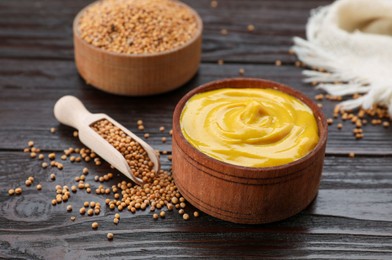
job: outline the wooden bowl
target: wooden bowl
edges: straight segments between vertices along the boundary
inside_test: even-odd
[[[317,194],[323,166],[327,136],[327,125],[324,115],[318,106],[300,92],[279,83],[260,79],[234,78],[207,83],[191,91],[180,100],[175,109],[173,117],[172,164],[173,174],[177,187],[186,199],[193,205],[205,213],[220,219],[237,223],[254,224],[268,223],[284,219],[294,215],[301,211],[309,205]],[[230,164],[214,159],[201,152],[189,143],[182,134],[180,123],[180,115],[187,101],[194,95],[198,93],[214,90],[220,88],[271,88],[279,90],[298,98],[312,109],[318,125],[319,133],[319,142],[311,152],[301,159],[281,166],[260,168],[244,167]]]
[[[157,94],[169,91],[181,86],[192,78],[196,73],[199,67],[201,54],[202,30],[203,25],[199,16],[193,9],[186,5],[178,2],[178,4],[185,6],[195,15],[198,25],[198,30],[193,38],[186,44],[168,51],[152,54],[122,54],[109,51],[96,47],[88,43],[81,38],[78,26],[80,17],[86,9],[87,9],[98,2],[94,2],[80,11],[74,20],[73,27],[75,56],[76,66],[81,76],[85,79],[86,83],[104,91],[115,94],[134,96],[139,96]]]

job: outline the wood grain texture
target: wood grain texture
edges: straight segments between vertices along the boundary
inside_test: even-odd
[[[104,202],[105,197],[78,191],[67,203],[73,205],[74,213],[66,213],[65,204],[52,207],[49,200],[55,196],[55,184],[72,185],[74,177],[80,174],[85,165],[89,168],[88,182],[95,187],[99,184],[92,181],[94,175],[102,175],[112,170],[105,163],[100,168],[87,163],[73,164],[66,161],[64,171],[54,171],[57,176],[55,183],[49,179],[50,169],[42,170],[38,161],[21,152],[31,138],[46,152],[81,146],[78,140],[72,137],[72,129],[58,124],[54,118],[52,109],[57,99],[66,94],[72,94],[82,99],[90,111],[106,113],[142,137],[144,132],[137,131],[136,121],[141,118],[151,136],[148,142],[157,149],[171,151],[171,139],[168,133],[172,123],[172,113],[176,104],[185,93],[199,85],[213,80],[238,76],[238,70],[244,67],[246,76],[266,78],[287,84],[312,97],[319,92],[302,82],[301,69],[291,65],[297,59],[287,53],[292,36],[305,36],[304,28],[310,9],[332,2],[328,0],[243,0],[220,0],[218,9],[211,9],[210,0],[184,1],[199,12],[204,22],[202,65],[197,75],[185,86],[167,94],[145,98],[128,98],[106,94],[86,85],[78,75],[73,60],[72,21],[77,12],[92,1],[88,0],[1,0],[0,6],[0,259],[78,259],[177,258],[236,259],[240,258],[289,259],[392,259],[392,128],[366,126],[364,140],[354,140],[351,131],[355,126],[345,121],[341,132],[336,129],[336,121],[329,129],[327,152],[318,196],[308,208],[290,219],[266,225],[241,225],[224,222],[204,214],[185,223],[177,212],[168,213],[165,220],[153,221],[150,212],[122,213],[120,224],[116,226],[112,223],[114,213],[104,206],[99,216],[79,218],[78,210],[84,200]],[[43,186],[42,191],[24,187],[23,182],[29,176],[34,176]],[[24,191],[21,196],[8,197],[8,188],[22,186]],[[323,101],[323,110],[329,118],[335,102]],[[169,169],[171,165],[167,157],[162,154],[161,161],[164,168]],[[253,23],[257,29],[252,34],[245,30],[248,23]],[[106,232],[114,232],[115,238],[111,243],[106,240]],[[96,232],[91,229],[92,221],[98,221],[101,226]],[[283,60],[283,67],[273,66],[275,59]],[[218,33],[224,27],[230,33],[225,37]],[[225,59],[225,66],[216,65],[217,59]],[[348,152],[356,152],[356,158],[347,158]],[[54,135],[49,132],[51,126],[59,130]],[[168,130],[164,133],[158,132],[161,125]],[[169,139],[164,145],[160,140],[163,136]],[[75,222],[70,221],[70,215],[78,216]],[[116,174],[116,180],[122,180],[122,176]],[[188,212],[195,210],[188,204]]]

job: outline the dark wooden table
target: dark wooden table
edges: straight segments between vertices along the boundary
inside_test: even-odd
[[[82,167],[89,167],[90,173],[87,178],[94,188],[99,184],[92,180],[94,175],[103,175],[111,169],[106,165],[100,168],[90,163],[72,164],[68,161],[64,162],[65,170],[42,169],[38,160],[31,159],[22,151],[28,140],[33,140],[46,154],[53,151],[59,153],[70,146],[81,147],[80,141],[72,137],[73,129],[58,124],[52,112],[55,101],[64,95],[71,94],[79,97],[92,112],[105,112],[133,131],[141,135],[136,126],[136,121],[142,118],[151,137],[148,141],[157,149],[171,151],[170,137],[164,145],[160,140],[163,135],[158,129],[162,125],[170,130],[173,109],[180,98],[195,86],[214,80],[237,76],[240,68],[245,69],[245,76],[272,79],[292,86],[312,97],[319,92],[302,82],[301,69],[294,66],[296,57],[288,54],[294,36],[305,36],[305,25],[311,9],[331,2],[324,0],[272,0],[254,1],[221,0],[217,9],[210,8],[210,0],[185,1],[200,13],[205,25],[202,62],[198,75],[180,89],[163,95],[139,98],[123,97],[106,94],[86,85],[78,75],[74,63],[71,25],[75,15],[90,0],[0,0],[0,258],[14,259],[141,258],[164,257],[237,258],[241,257],[303,259],[392,259],[392,128],[386,129],[369,125],[365,127],[365,139],[356,141],[351,134],[353,127],[349,122],[344,122],[343,130],[338,131],[335,124],[329,128],[329,137],[324,169],[318,197],[306,210],[288,220],[266,225],[241,225],[224,222],[204,214],[187,222],[177,213],[169,212],[164,220],[154,221],[149,212],[121,213],[121,222],[117,226],[112,223],[114,212],[103,206],[100,216],[82,217],[77,212],[84,200],[104,202],[105,196],[80,192],[72,196],[67,204],[73,204],[74,213],[66,213],[66,203],[53,207],[50,202],[55,195],[55,185],[74,185],[73,178],[81,173]],[[42,192],[23,184],[28,176],[35,176],[35,182],[43,185]],[[8,196],[7,189],[19,186],[24,187],[22,196]],[[323,101],[323,109],[329,118],[335,102]],[[170,169],[170,163],[165,155],[161,158],[165,169]],[[110,243],[106,238],[107,232],[113,232],[116,238]],[[90,228],[93,221],[101,223],[97,232]],[[251,33],[246,30],[248,24],[255,24],[256,30]],[[52,171],[58,175],[55,183],[48,178]],[[222,28],[229,29],[226,37],[219,33]],[[274,65],[276,59],[282,60],[283,66],[278,67]],[[348,158],[348,152],[356,152],[356,158]],[[50,127],[58,128],[54,135],[49,132]],[[222,67],[216,63],[219,59],[226,61]],[[78,216],[75,222],[70,221],[70,215]]]

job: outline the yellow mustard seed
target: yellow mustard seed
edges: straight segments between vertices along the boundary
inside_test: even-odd
[[[159,215],[155,213],[153,215],[153,219],[157,220],[159,217]]]
[[[166,213],[164,212],[166,211],[161,211],[159,214],[159,215],[161,218],[165,218]]]
[[[86,213],[86,210],[83,206],[82,208],[80,208],[79,212],[82,216],[83,215]]]
[[[42,185],[40,184],[39,183],[36,187],[37,190],[42,190]]]
[[[71,212],[72,210],[72,205],[68,205],[67,208],[66,208],[68,212]]]
[[[189,218],[189,215],[186,213],[183,214],[183,219],[185,220],[189,220],[190,216]]]
[[[33,147],[34,146],[34,142],[32,141],[28,141],[28,145],[29,147]]]
[[[73,133],[73,137],[78,137],[78,131],[74,131]]]
[[[88,216],[92,216],[94,214],[94,210],[90,208],[90,209],[87,210],[87,212]]]
[[[113,223],[117,225],[119,223],[119,219],[118,218],[114,218],[113,221]]]
[[[8,194],[11,196],[15,194],[15,190],[13,189],[9,189]]]
[[[54,198],[51,202],[54,207],[57,203],[57,200],[55,199]]]
[[[196,211],[193,213],[194,217],[199,217],[199,213],[200,212]]]
[[[159,129],[160,132],[164,132],[165,131],[165,127],[163,126],[162,125]]]
[[[52,128],[54,127],[50,128],[50,131],[52,134],[56,132],[56,128]]]
[[[75,216],[71,216],[70,220],[71,218],[71,221],[75,221],[76,219],[76,217]]]
[[[54,160],[56,157],[55,153],[50,153],[48,156],[48,157],[50,160]]]
[[[92,225],[92,229],[97,229],[99,225],[98,224],[97,222],[93,222]]]
[[[248,24],[247,27],[247,29],[249,32],[253,32],[255,30],[255,26],[252,24]]]
[[[280,60],[276,60],[275,62],[275,66],[281,66],[282,65],[282,61]]]
[[[48,163],[44,162],[41,164],[41,167],[45,169],[46,168],[48,167]]]
[[[120,219],[120,215],[121,214],[117,213],[115,214],[115,218],[116,218]]]
[[[30,155],[31,158],[34,158],[38,155],[34,152],[31,152]]]
[[[107,233],[107,239],[109,240],[113,240],[114,236],[113,233]]]
[[[32,185],[32,183],[29,179],[25,181],[25,185],[28,187]]]
[[[186,212],[182,209],[181,209],[177,212],[181,215],[182,215]]]

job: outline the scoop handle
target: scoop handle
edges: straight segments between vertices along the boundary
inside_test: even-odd
[[[79,99],[73,96],[68,95],[59,99],[56,103],[54,107],[54,114],[57,120],[63,124],[79,129],[84,126],[84,119],[92,114],[88,111]]]

